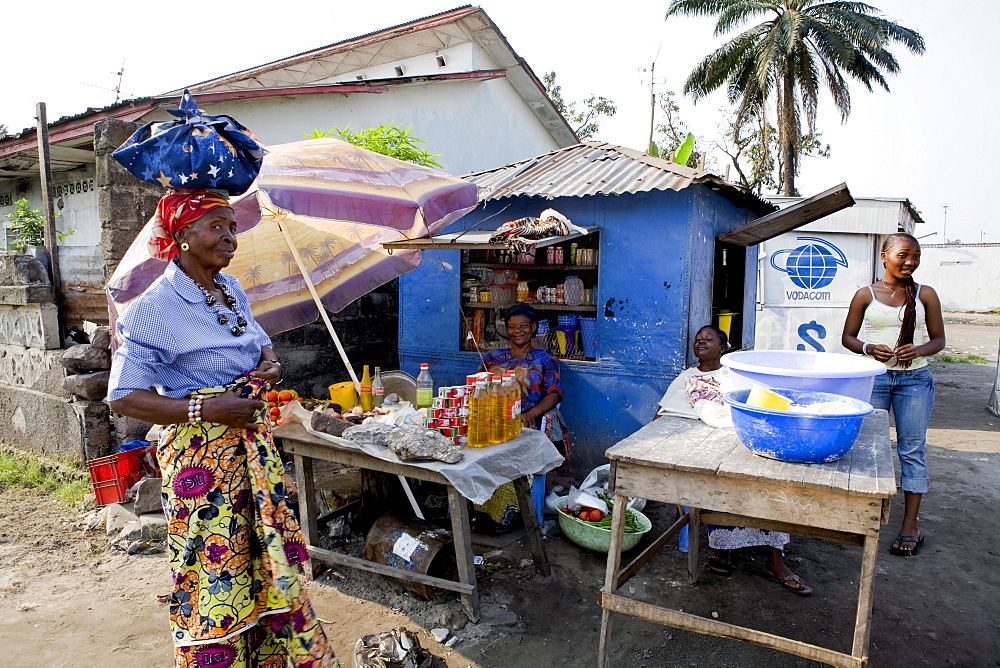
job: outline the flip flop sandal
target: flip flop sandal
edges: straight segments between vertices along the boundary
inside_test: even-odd
[[[708,556],[707,565],[708,570],[718,575],[729,576],[733,574],[733,567],[730,559],[725,557],[725,559],[712,556]]]
[[[785,578],[781,578],[775,575],[765,571],[765,573],[769,578],[778,583],[788,590],[797,595],[806,596],[812,594],[813,588],[805,583],[798,575],[793,574]]]
[[[905,557],[916,556],[919,552],[925,538],[923,534],[916,536],[897,535],[895,542],[900,545],[904,543],[914,543],[914,547],[907,549],[900,547],[896,547],[890,546],[889,551],[892,555]]]

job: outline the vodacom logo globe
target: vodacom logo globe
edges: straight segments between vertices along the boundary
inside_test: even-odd
[[[770,263],[773,268],[788,275],[793,284],[805,290],[817,290],[830,284],[835,277],[838,267],[847,267],[848,263],[845,255],[837,246],[820,238],[801,236],[796,241],[807,242],[793,249],[783,249],[773,252],[770,257]],[[783,260],[783,266],[778,264]]]

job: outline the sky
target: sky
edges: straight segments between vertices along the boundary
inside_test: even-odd
[[[238,3],[164,3],[141,9],[131,0],[91,0],[82,11],[78,2],[58,1],[11,4],[4,13],[0,122],[13,133],[34,125],[35,103],[45,101],[49,120],[113,104],[123,61],[122,97],[154,95],[460,6],[429,0],[380,0],[372,4],[321,0],[243,0]],[[820,96],[818,129],[831,147],[830,159],[805,159],[796,183],[803,195],[811,195],[845,181],[856,197],[909,197],[927,224],[917,228],[925,243],[941,243],[945,237],[968,243],[1000,242],[1000,227],[994,224],[990,179],[992,158],[1000,147],[1000,128],[992,119],[998,107],[993,39],[1000,31],[1000,1],[870,0],[889,19],[920,32],[927,42],[926,54],[916,57],[898,45],[891,47],[901,64],[901,73],[889,79],[890,93],[851,84],[852,114],[843,125],[827,93]],[[543,0],[485,0],[479,3],[537,75],[556,70],[565,100],[574,101],[595,94],[614,100],[619,113],[600,122],[599,140],[642,150],[647,146],[650,117],[650,65],[655,61],[655,91],[676,91],[683,121],[707,142],[716,137],[725,98],[721,92],[696,104],[680,94],[689,71],[724,40],[714,36],[712,19],[664,18],[668,0],[590,4]],[[227,8],[216,16],[211,7]]]

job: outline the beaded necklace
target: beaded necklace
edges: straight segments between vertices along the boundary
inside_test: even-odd
[[[237,307],[237,300],[231,295],[227,291],[221,282],[214,280],[214,285],[223,295],[225,303],[236,317],[236,325],[228,328],[233,336],[241,336],[245,331],[248,323]],[[223,326],[229,325],[230,321],[229,316],[222,312],[222,308],[215,296],[192,278],[191,280],[195,285],[203,294],[205,298],[205,304],[214,310],[219,324]],[[177,262],[178,269],[183,270]]]

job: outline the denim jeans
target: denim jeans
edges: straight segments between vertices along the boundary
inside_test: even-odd
[[[925,493],[929,490],[925,459],[926,433],[935,397],[933,377],[928,366],[914,370],[889,370],[884,374],[876,376],[870,404],[877,409],[891,409],[896,427],[897,449],[901,471],[900,486],[904,492]]]

